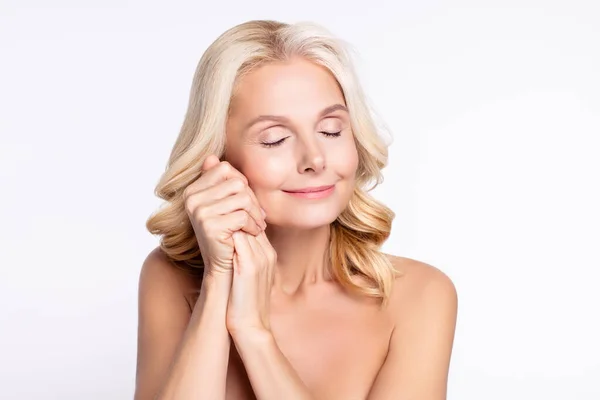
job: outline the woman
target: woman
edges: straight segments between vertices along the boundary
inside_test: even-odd
[[[386,164],[387,149],[377,134],[350,61],[339,40],[320,27],[307,23],[291,25],[270,21],[250,21],[224,32],[205,52],[195,73],[187,114],[165,172],[155,191],[167,204],[148,220],[148,230],[162,236],[160,247],[151,252],[142,266],[139,290],[139,324],[136,399],[389,399],[444,399],[445,395],[455,325],[457,302],[455,289],[448,277],[434,267],[415,260],[383,254],[378,250],[390,232],[393,213],[367,194],[367,184],[380,182],[380,169]]]

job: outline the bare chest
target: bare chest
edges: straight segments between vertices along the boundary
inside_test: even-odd
[[[328,304],[315,304],[300,308],[274,307],[271,316],[272,331],[279,348],[306,386],[319,398],[352,400],[365,399],[379,370],[385,359],[392,328],[392,324],[386,313],[373,304],[358,304],[335,300]],[[255,399],[244,367],[234,346],[232,346],[227,382],[227,399]]]

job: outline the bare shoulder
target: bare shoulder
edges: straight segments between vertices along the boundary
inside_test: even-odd
[[[157,246],[146,257],[142,265],[139,282],[141,291],[146,288],[150,291],[156,294],[164,294],[169,293],[182,296],[192,309],[201,286],[201,278],[190,273],[175,265],[172,261],[161,248]]]
[[[390,261],[399,273],[395,279],[389,303],[386,310],[394,325],[389,342],[388,353],[370,393],[368,398],[387,399],[395,398],[412,399],[446,399],[447,380],[456,324],[457,299],[456,290],[453,283],[448,276],[439,269],[421,261],[407,258],[388,255]]]
[[[450,277],[441,270],[434,266],[414,259],[386,254],[391,263],[399,273],[395,279],[390,304],[393,313],[399,316],[410,314],[421,315],[441,313],[446,315],[449,319],[455,318],[458,299],[456,287]]]
[[[138,342],[135,399],[146,399],[154,397],[164,379],[189,322],[195,302],[194,292],[198,284],[195,278],[176,266],[158,246],[150,252],[144,260],[141,268],[139,280],[138,311]]]
[[[399,272],[396,278],[396,282],[395,286],[399,285],[405,287],[404,290],[423,290],[430,286],[435,285],[438,289],[455,292],[455,287],[450,277],[441,270],[436,267],[421,261],[405,257],[385,254],[392,264]]]

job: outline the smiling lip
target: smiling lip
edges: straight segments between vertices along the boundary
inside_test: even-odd
[[[328,196],[334,191],[335,185],[331,185],[327,186],[323,186],[306,188],[290,191],[285,190],[283,191],[293,196],[308,199],[317,199],[324,198]]]
[[[299,189],[297,190],[285,190],[286,192],[291,193],[306,193],[319,192],[327,190],[333,187],[333,185],[329,185],[327,186],[311,187]]]

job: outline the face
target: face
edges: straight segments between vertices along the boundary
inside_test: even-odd
[[[348,204],[353,192],[358,161],[358,155],[344,98],[336,80],[330,72],[324,68],[301,58],[297,58],[285,63],[272,63],[261,66],[239,80],[231,106],[231,112],[228,120],[225,158],[245,175],[260,204],[267,214],[267,221],[270,225],[309,229],[327,225],[334,221]]]

